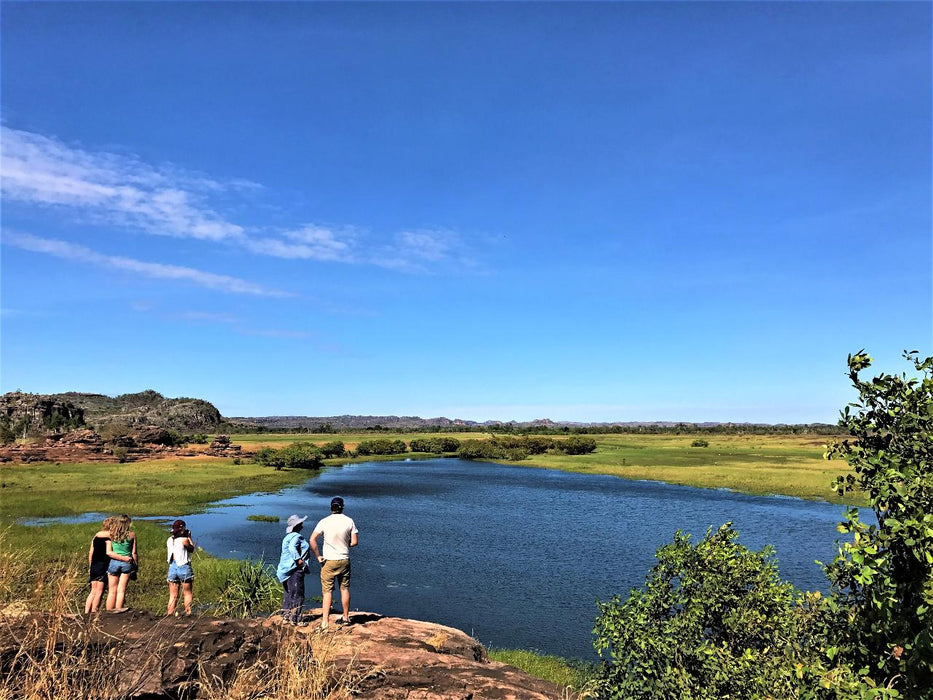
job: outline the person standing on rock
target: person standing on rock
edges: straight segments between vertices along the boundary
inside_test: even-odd
[[[179,595],[179,588],[182,592],[185,615],[190,616],[192,612],[193,588],[194,575],[190,556],[196,546],[186,525],[185,521],[178,519],[173,522],[171,529],[171,534],[166,540],[168,569],[167,580],[169,587],[169,597],[167,605],[167,615],[174,615]]]
[[[285,621],[294,624],[299,623],[305,596],[305,574],[308,570],[308,563],[309,547],[308,543],[300,534],[307,516],[299,517],[296,513],[288,518],[285,537],[283,538],[281,556],[277,571],[277,577],[283,586],[283,595],[282,614]]]
[[[111,560],[107,553],[107,544],[110,539],[110,531],[114,518],[111,516],[104,520],[101,528],[93,537],[88,556],[89,568],[89,580],[90,592],[86,600],[85,613],[97,612],[108,581],[108,568]]]
[[[342,616],[340,623],[349,624],[350,589],[349,589],[351,570],[349,555],[349,549],[358,545],[358,530],[353,520],[343,514],[344,502],[342,498],[336,497],[331,500],[331,514],[318,522],[310,538],[310,545],[313,552],[321,566],[322,602],[322,614],[321,629],[327,628],[335,583],[339,585],[342,605]],[[319,551],[317,540],[323,534],[323,552]]]
[[[106,541],[106,553],[110,560],[108,568],[108,593],[106,605],[106,610],[119,612],[125,610],[125,598],[127,586],[132,575],[138,571],[138,562],[137,545],[135,533],[131,529],[132,520],[128,514],[113,517],[109,531],[111,539]]]

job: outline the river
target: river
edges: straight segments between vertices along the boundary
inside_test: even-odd
[[[184,516],[200,545],[217,556],[278,560],[285,519],[292,513],[309,516],[305,534],[329,511],[329,499],[338,494],[346,500],[346,512],[360,529],[360,545],[353,551],[352,608],[443,623],[465,630],[488,646],[533,649],[572,658],[593,659],[592,634],[597,602],[642,585],[659,546],[668,542],[678,528],[698,535],[731,519],[740,533],[739,542],[756,550],[769,543],[776,547],[781,575],[805,590],[826,589],[825,577],[813,560],[830,561],[835,553],[836,525],[843,517],[842,506],[785,497],[762,497],[605,476],[576,474],[518,466],[436,459],[421,461],[359,463],[325,469],[305,484],[274,494],[255,494],[222,501],[205,514]],[[249,514],[279,515],[281,523],[247,521]],[[321,594],[316,576],[308,576],[308,596]]]

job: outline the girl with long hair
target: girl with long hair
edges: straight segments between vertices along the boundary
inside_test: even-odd
[[[126,513],[114,518],[110,532],[110,539],[106,544],[106,552],[111,561],[108,567],[108,593],[106,607],[108,611],[125,609],[125,599],[126,589],[131,576],[138,568],[137,542],[135,534],[131,529],[132,520]]]

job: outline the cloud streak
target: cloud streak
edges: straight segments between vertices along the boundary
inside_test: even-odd
[[[27,251],[49,255],[63,259],[87,263],[102,267],[134,273],[150,278],[174,280],[187,282],[213,290],[229,293],[271,297],[284,297],[292,295],[286,292],[269,288],[234,277],[212,273],[188,267],[143,261],[127,257],[106,255],[82,246],[59,240],[45,238],[3,229],[2,236],[3,243]]]
[[[70,147],[59,141],[40,135],[3,126],[0,134],[2,146],[2,191],[5,199],[55,207],[66,207],[84,212],[92,219],[137,228],[151,234],[216,241],[241,238],[245,233],[242,227],[227,220],[200,201],[197,190],[217,191],[232,187],[208,178],[185,176],[170,170],[162,172],[130,156],[90,152]]]
[[[168,165],[156,168],[131,155],[84,150],[43,135],[2,126],[0,132],[2,167],[2,194],[6,201],[69,211],[67,216],[141,231],[151,235],[196,239],[207,242],[236,246],[253,254],[273,258],[375,266],[405,272],[426,272],[453,265],[470,268],[473,264],[464,253],[464,245],[455,233],[440,229],[405,230],[381,242],[357,228],[306,223],[290,228],[259,226],[249,230],[221,212],[224,193],[262,190],[262,186],[243,180],[217,180]]]

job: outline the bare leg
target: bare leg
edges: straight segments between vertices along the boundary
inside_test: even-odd
[[[169,582],[169,596],[166,615],[172,615],[174,614],[178,598],[179,590],[179,584],[174,582]]]
[[[87,598],[85,608],[85,613],[95,612],[98,610],[102,596],[104,587],[104,581],[93,581],[90,585],[90,592]]]
[[[119,580],[116,593],[115,607],[118,609],[125,607],[125,596],[127,587],[130,577],[130,573],[121,573],[119,576]]]
[[[322,614],[321,629],[328,627],[329,616],[332,600],[332,590],[322,591]]]
[[[188,581],[186,582],[182,582],[181,586],[184,602],[185,613],[190,616],[192,611],[193,589],[193,581]]]
[[[108,591],[106,605],[106,610],[113,610],[116,606],[116,599],[118,584],[120,579],[119,575],[108,574]]]
[[[349,622],[350,593],[349,588],[341,588],[341,601],[342,605],[343,617],[344,622]]]

